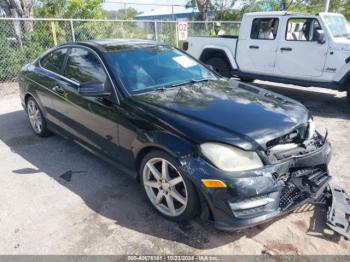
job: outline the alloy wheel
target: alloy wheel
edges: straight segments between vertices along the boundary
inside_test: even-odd
[[[29,100],[27,106],[27,110],[30,122],[32,127],[37,134],[39,134],[42,132],[43,128],[43,123],[41,113],[39,108],[36,103],[32,100]]]
[[[153,205],[162,213],[167,216],[176,217],[183,213],[187,206],[188,198],[188,194],[185,182],[182,176],[170,162],[162,158],[153,158],[148,160],[143,169],[143,183],[147,195]]]

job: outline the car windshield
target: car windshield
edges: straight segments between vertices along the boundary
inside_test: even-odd
[[[344,16],[338,15],[325,15],[324,18],[326,24],[329,29],[334,37],[345,37],[350,38],[350,26]]]
[[[130,94],[136,94],[178,86],[191,83],[217,79],[216,75],[195,60],[189,56],[178,50],[169,46],[161,45],[136,45],[132,47],[127,47],[120,50],[107,52],[106,57],[113,72],[122,82],[125,87]]]

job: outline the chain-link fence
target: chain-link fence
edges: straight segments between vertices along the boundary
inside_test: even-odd
[[[117,38],[135,38],[156,40],[177,46],[178,42],[177,21],[156,21],[122,20],[92,20],[70,19],[22,19],[0,18],[0,97],[9,94],[17,92],[18,86],[16,79],[22,65],[33,60],[49,48],[67,42],[96,39]],[[213,28],[214,22],[208,22],[190,21],[188,24],[188,36],[198,35],[202,36],[209,35]],[[228,34],[238,34],[240,22],[221,22],[223,30]]]

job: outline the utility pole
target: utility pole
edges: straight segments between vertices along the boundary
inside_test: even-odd
[[[127,12],[126,3],[124,3],[124,7],[125,17],[125,21],[127,18]]]
[[[330,0],[324,0],[324,12],[328,12],[329,10]]]

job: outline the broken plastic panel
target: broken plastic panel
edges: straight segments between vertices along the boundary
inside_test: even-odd
[[[328,211],[327,218],[327,224],[331,229],[340,234],[344,236],[350,241],[350,200],[349,196],[342,188],[335,186],[329,185],[329,189],[331,194],[331,204]]]

